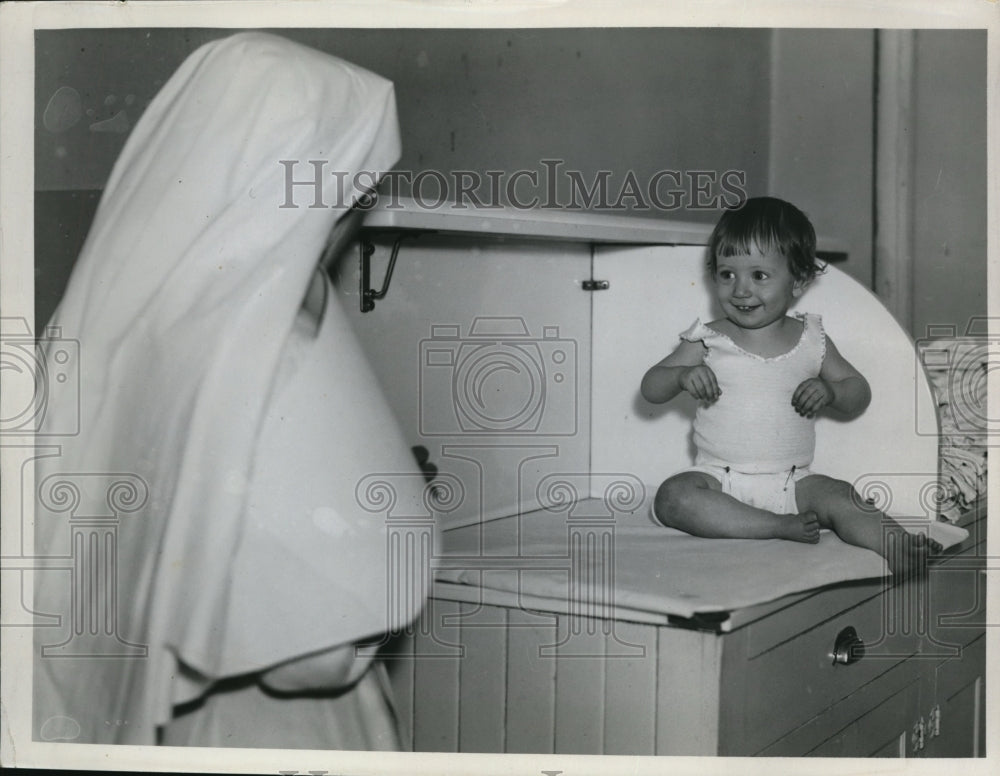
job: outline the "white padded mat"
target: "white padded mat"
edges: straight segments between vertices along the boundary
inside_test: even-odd
[[[701,539],[654,523],[649,516],[649,497],[632,512],[609,512],[600,498],[578,502],[568,511],[541,510],[444,533],[444,553],[451,566],[468,566],[438,571],[437,579],[485,587],[511,595],[512,606],[528,598],[573,603],[572,609],[596,600],[614,607],[616,616],[627,619],[629,611],[689,617],[697,613],[728,611],[777,599],[786,595],[844,581],[883,577],[889,573],[883,559],[874,552],[846,544],[829,531],[823,531],[818,545],[781,540]],[[949,548],[967,536],[965,529],[938,522],[930,524],[933,537]],[[571,534],[581,538],[588,534],[609,549],[573,554]],[[482,573],[484,567],[518,569],[517,573]],[[613,598],[607,593],[608,580],[613,580]]]

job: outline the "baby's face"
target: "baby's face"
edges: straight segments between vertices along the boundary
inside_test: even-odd
[[[763,328],[783,318],[806,285],[792,276],[786,257],[775,251],[762,252],[756,249],[750,254],[719,258],[714,279],[717,297],[727,318],[740,328],[755,329]]]

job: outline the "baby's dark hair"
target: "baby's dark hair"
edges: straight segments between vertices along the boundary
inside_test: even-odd
[[[749,254],[755,247],[762,252],[775,250],[787,258],[790,271],[795,279],[803,281],[810,280],[825,267],[816,260],[816,233],[807,216],[792,204],[774,197],[749,198],[738,208],[725,210],[709,238],[709,271],[715,276],[718,258]]]

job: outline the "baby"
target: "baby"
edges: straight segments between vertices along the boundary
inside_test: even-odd
[[[845,542],[873,550],[885,557],[893,574],[905,574],[925,563],[927,551],[940,551],[940,545],[921,534],[909,534],[891,518],[865,503],[849,483],[810,472],[815,440],[814,417],[828,408],[850,418],[863,412],[871,400],[869,384],[825,335],[819,315],[787,313],[822,268],[815,259],[816,237],[809,219],[794,206],[777,198],[750,198],[740,209],[725,211],[709,239],[709,270],[724,317],[706,324],[696,321],[682,336],[678,348],[644,374],[640,392],[648,402],[665,403],[685,390],[700,402],[694,422],[695,466],[669,477],[657,490],[653,510],[659,522],[701,537],[750,538],[780,538],[815,544],[821,528],[831,529]]]

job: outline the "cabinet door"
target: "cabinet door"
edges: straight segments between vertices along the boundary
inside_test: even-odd
[[[808,754],[812,756],[852,757],[891,757],[912,756],[913,727],[919,716],[920,682],[916,680],[834,735]]]
[[[515,241],[445,235],[426,235],[403,242],[388,294],[370,313],[359,312],[358,262],[348,255],[338,264],[336,284],[339,297],[407,440],[426,449],[427,461],[461,482],[460,496],[441,517],[443,527],[474,524],[485,518],[509,515],[538,506],[537,484],[549,473],[589,473],[590,435],[591,293],[582,290],[582,281],[590,277],[590,249],[586,243]],[[374,286],[382,285],[392,239],[379,236],[370,274]]]
[[[928,736],[924,755],[930,757],[972,757],[985,755],[984,726],[985,696],[985,637],[981,637],[963,649],[963,659],[945,661],[936,668],[935,677],[934,703],[924,710],[933,727],[934,734]]]
[[[892,739],[880,749],[873,753],[871,757],[896,758],[901,758],[907,756],[906,748],[909,740],[907,731],[903,731],[896,737]]]

